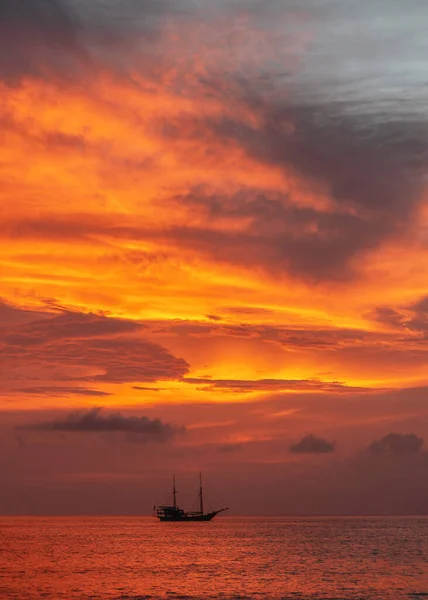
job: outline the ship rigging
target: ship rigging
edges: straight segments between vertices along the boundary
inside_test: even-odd
[[[200,471],[199,476],[199,489],[198,498],[199,510],[186,512],[177,505],[177,492],[175,478],[175,474],[173,477],[173,488],[172,492],[173,500],[173,505],[167,505],[155,506],[156,516],[160,521],[168,521],[172,522],[181,521],[211,521],[217,514],[230,509],[226,508],[223,508],[209,512],[204,512],[204,505],[202,479],[202,475]]]

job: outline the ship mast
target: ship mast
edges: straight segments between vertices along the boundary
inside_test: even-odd
[[[200,513],[203,514],[203,494],[202,481],[202,477],[201,472],[199,473],[200,483],[199,495],[200,507]]]
[[[177,505],[176,501],[176,497],[177,491],[175,485],[175,475],[173,475],[173,505],[175,509]]]

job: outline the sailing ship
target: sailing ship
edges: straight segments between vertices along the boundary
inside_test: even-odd
[[[228,510],[228,508],[223,508],[209,512],[204,512],[203,488],[202,483],[202,476],[200,472],[199,477],[199,491],[198,495],[199,507],[198,511],[185,512],[184,510],[177,506],[177,492],[175,482],[175,476],[173,476],[173,505],[165,505],[154,507],[156,511],[156,516],[161,521],[177,522],[178,521],[211,521],[215,516],[221,512]]]

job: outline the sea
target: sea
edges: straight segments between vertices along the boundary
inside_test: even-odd
[[[268,600],[428,599],[428,517],[368,517],[280,518],[220,516],[208,523],[161,523],[151,517],[64,517],[60,518],[0,517],[0,600],[202,600]]]

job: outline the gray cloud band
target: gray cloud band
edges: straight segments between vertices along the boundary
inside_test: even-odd
[[[178,433],[185,433],[185,427],[177,427],[168,423],[165,423],[159,419],[151,419],[145,416],[140,417],[134,416],[125,416],[120,413],[115,413],[107,414],[103,413],[101,408],[93,408],[93,409],[77,411],[68,415],[64,418],[30,425],[21,427],[21,429],[45,431],[50,432],[89,433],[122,433],[129,434],[138,440],[143,441],[154,441],[165,442],[173,438]]]

